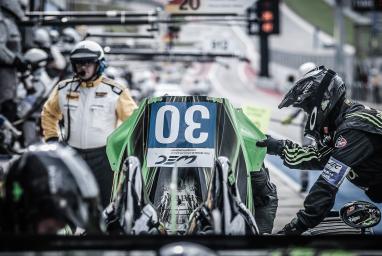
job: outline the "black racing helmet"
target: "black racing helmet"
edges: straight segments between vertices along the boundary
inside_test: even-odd
[[[79,227],[92,232],[97,232],[99,229],[100,212],[99,203],[99,190],[95,179],[88,167],[82,159],[78,157],[72,149],[56,144],[42,144],[30,146],[27,152],[20,157],[11,167],[5,179],[5,192],[4,205],[6,222],[4,230],[15,233],[23,232],[30,233],[37,233],[42,222],[48,220],[54,220],[62,225],[52,232],[54,233],[63,226],[67,224],[72,227]]]
[[[333,71],[322,66],[320,66],[311,70],[307,73],[299,80],[295,84],[289,92],[285,96],[278,107],[280,109],[284,107],[293,106],[293,107],[302,108],[309,116],[305,129],[305,134],[315,138],[316,140],[320,140],[323,127],[328,123],[327,117],[339,100],[345,96],[346,91],[346,87],[341,77],[340,77]]]

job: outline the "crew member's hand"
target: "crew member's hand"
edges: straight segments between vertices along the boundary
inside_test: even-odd
[[[277,232],[277,235],[299,235],[306,231],[308,229],[298,220],[297,216],[296,218],[292,219],[293,220],[289,223],[285,225],[283,229]]]
[[[256,142],[256,146],[261,147],[267,147],[267,153],[273,155],[281,155],[284,145],[284,141],[282,140],[277,140],[270,136],[271,135],[265,135],[268,137],[264,140]]]
[[[17,69],[18,71],[23,72],[24,72],[28,69],[28,65],[25,59],[22,55],[17,54],[15,57],[13,64]]]

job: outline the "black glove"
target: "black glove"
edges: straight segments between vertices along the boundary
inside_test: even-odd
[[[21,72],[25,72],[28,68],[28,65],[25,59],[22,55],[16,54],[13,64],[17,69],[17,70]]]
[[[306,231],[308,228],[305,227],[297,217],[295,217],[291,222],[285,225],[283,229],[277,232],[277,235],[299,235]]]
[[[273,155],[281,155],[284,145],[284,140],[277,140],[273,138],[269,135],[265,135],[268,137],[264,140],[256,142],[256,146],[261,147],[267,147],[267,153]]]

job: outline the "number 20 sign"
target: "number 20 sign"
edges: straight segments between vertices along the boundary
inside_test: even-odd
[[[159,103],[152,103],[151,108],[148,142],[148,153],[147,160],[149,167],[156,166],[167,166],[190,167],[194,166],[205,167],[213,165],[216,122],[216,104],[207,102],[190,103],[182,102],[163,102]]]

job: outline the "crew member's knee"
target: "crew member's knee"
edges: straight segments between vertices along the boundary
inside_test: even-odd
[[[278,201],[277,192],[276,186],[270,182],[268,170],[264,166],[259,172],[255,172],[251,174],[251,179],[253,195],[255,210],[255,219],[259,228],[261,233],[272,233],[273,223],[275,218],[278,205]]]

